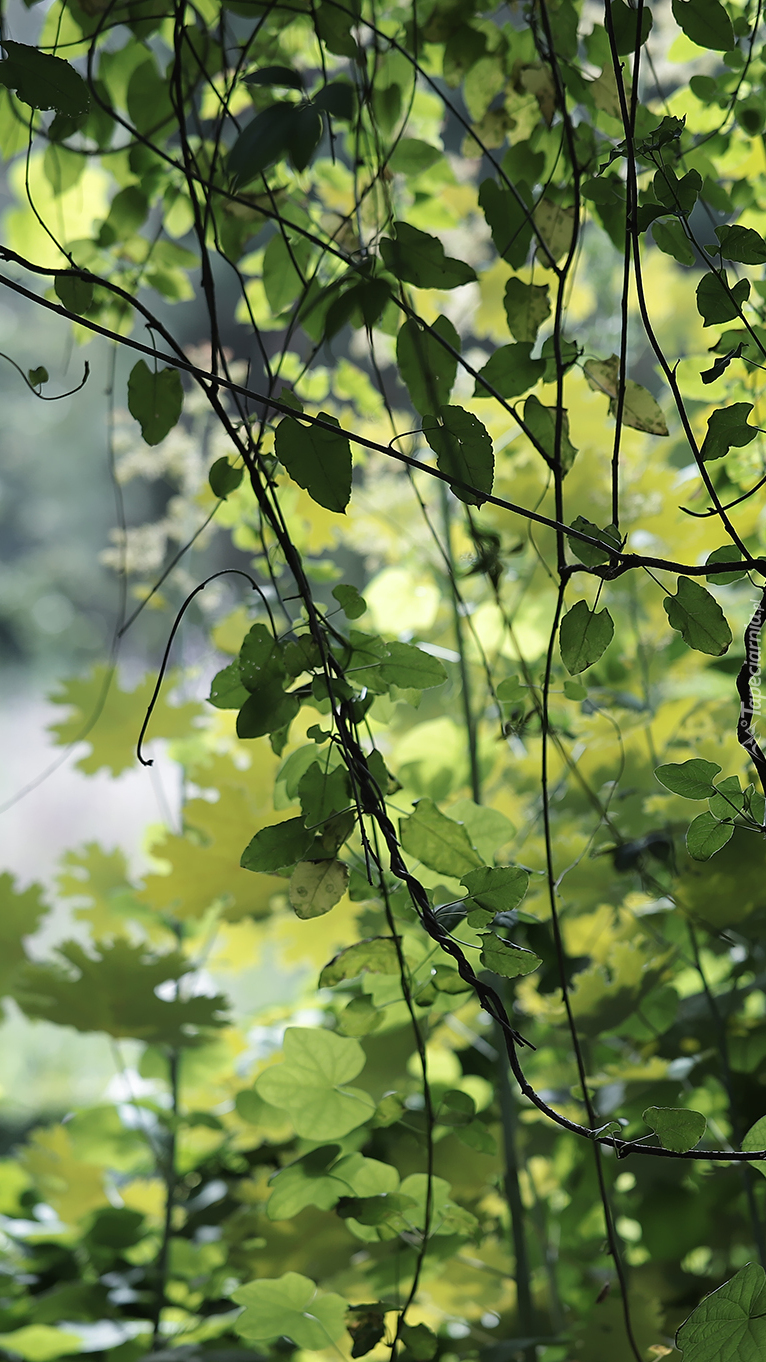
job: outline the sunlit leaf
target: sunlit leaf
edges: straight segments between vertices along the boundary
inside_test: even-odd
[[[704,1134],[707,1126],[706,1118],[700,1113],[686,1108],[673,1108],[652,1106],[643,1111],[643,1119],[656,1133],[663,1147],[676,1153],[683,1153],[695,1147]]]
[[[245,1339],[256,1343],[269,1342],[283,1336],[290,1337],[298,1347],[310,1350],[322,1350],[333,1344],[344,1332],[347,1302],[336,1293],[319,1293],[313,1281],[295,1272],[289,1272],[276,1279],[261,1279],[237,1288],[231,1295],[236,1303],[245,1307],[235,1324],[236,1331]]]

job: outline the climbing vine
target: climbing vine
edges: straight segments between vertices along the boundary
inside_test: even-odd
[[[766,608],[760,375],[766,355],[766,110],[761,3],[542,0],[482,11],[474,4],[251,0],[56,0],[46,11],[6,12],[0,42],[0,145],[14,202],[3,223],[0,287],[47,313],[82,348],[99,336],[111,358],[106,425],[116,482],[169,480],[176,493],[162,522],[118,526],[108,554],[122,598],[109,665],[60,686],[57,738],[89,773],[173,759],[184,772],[180,819],[155,836],[148,874],[133,880],[120,855],[91,844],[67,854],[56,891],[88,929],[44,959],[22,943],[45,918],[45,899],[6,880],[4,991],[29,1018],[111,1037],[120,1096],[35,1129],[2,1166],[8,1283],[1,1346],[32,1362],[101,1349],[126,1362],[170,1346],[212,1359],[320,1351],[354,1357],[538,1362],[680,1355],[688,1362],[760,1355],[764,1342],[766,1058],[760,636]],[[132,693],[122,689],[114,664],[157,607],[168,612],[164,657]],[[291,1003],[242,1000],[242,978],[256,961],[304,970]],[[83,388],[44,357],[23,378],[34,397],[76,403]],[[215,542],[222,567],[196,572],[200,549]],[[183,639],[196,639],[197,661],[179,666]]]

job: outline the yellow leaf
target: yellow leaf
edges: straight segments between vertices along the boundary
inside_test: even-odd
[[[34,1131],[18,1158],[33,1180],[42,1200],[51,1206],[65,1223],[73,1225],[98,1207],[110,1204],[103,1187],[102,1169],[92,1163],[81,1160],[76,1156],[67,1128],[60,1124]]]

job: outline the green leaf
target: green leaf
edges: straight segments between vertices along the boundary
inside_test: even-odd
[[[731,631],[719,604],[711,594],[697,582],[692,579],[681,576],[678,580],[676,596],[667,596],[663,602],[671,627],[679,632],[689,647],[708,655],[719,656],[726,652],[732,640]]]
[[[687,216],[693,209],[702,188],[702,178],[696,170],[691,170],[679,179],[675,171],[670,165],[665,165],[655,173],[653,180],[653,191],[658,201],[674,211]]]
[[[701,47],[716,51],[728,52],[736,45],[731,20],[720,0],[672,0],[672,12],[674,18],[688,38]]]
[[[394,940],[390,937],[374,937],[360,941],[346,948],[334,957],[323,969],[319,978],[319,988],[331,988],[344,981],[354,979],[366,972],[395,975],[399,975],[399,964]]]
[[[626,379],[622,420],[622,424],[657,436],[668,436],[668,430],[662,411],[654,397],[642,386],[630,379]],[[619,359],[617,355],[613,355],[606,361],[589,360],[583,367],[589,385],[593,390],[606,393],[610,397],[609,414],[616,418],[618,407]]]
[[[180,376],[177,370],[169,367],[159,370],[150,370],[143,359],[138,361],[132,370],[128,382],[128,405],[130,412],[139,423],[144,441],[151,446],[159,444],[179,420],[183,405],[183,390]]]
[[[512,676],[506,678],[497,685],[496,692],[497,698],[504,705],[515,707],[524,706],[529,703],[530,697],[528,690],[520,682],[517,676]]]
[[[671,220],[655,221],[652,225],[652,235],[656,244],[661,251],[688,267],[693,266],[696,260],[695,252],[681,222],[675,218]]]
[[[748,1131],[742,1141],[741,1149],[746,1152],[758,1152],[766,1150],[766,1117],[760,1117]],[[751,1162],[750,1167],[766,1176],[766,1160],[760,1160]]]
[[[472,267],[462,261],[446,256],[443,245],[439,239],[405,222],[397,221],[393,223],[394,239],[383,237],[380,242],[380,252],[387,269],[403,282],[422,288],[438,288],[451,289],[475,280],[476,274]]]
[[[274,315],[278,316],[304,292],[311,271],[312,244],[304,238],[277,231],[271,238],[264,253],[262,270],[263,286],[269,305]],[[282,401],[287,397],[283,389]]]
[[[323,131],[323,122],[318,109],[312,104],[297,107],[289,130],[287,143],[292,164],[296,170],[301,171],[306,168],[321,139]]]
[[[334,117],[349,120],[353,119],[356,108],[356,100],[354,87],[346,81],[334,81],[325,85],[313,95],[312,102],[315,108],[320,109]]]
[[[701,456],[704,461],[712,461],[724,457],[732,447],[743,447],[751,443],[758,433],[758,428],[748,424],[748,417],[753,408],[753,404],[749,402],[737,402],[728,407],[714,411],[708,419],[708,428],[701,450]]]
[[[740,556],[739,551],[730,544],[714,550],[707,557],[706,564],[711,564],[736,561]],[[725,572],[707,574],[706,580],[717,585],[727,585],[743,579],[747,574],[747,568]]]
[[[56,275],[54,282],[54,289],[63,306],[71,312],[79,314],[86,313],[93,304],[94,286],[90,281],[83,280],[73,273],[61,273]]]
[[[651,1106],[643,1112],[643,1119],[657,1135],[663,1147],[676,1153],[684,1153],[695,1147],[703,1136],[707,1126],[706,1118],[700,1113],[690,1109]]]
[[[531,395],[524,404],[524,422],[551,467],[555,466],[556,454],[556,408],[544,406],[535,395]],[[568,412],[563,410],[561,422],[560,453],[562,469],[565,475],[571,468],[577,452],[569,437],[569,425]]]
[[[52,1362],[56,1359],[72,1354],[82,1354],[83,1339],[78,1333],[45,1324],[29,1324],[0,1335],[0,1347],[15,1357],[20,1357],[25,1362]]]
[[[422,798],[416,802],[414,813],[399,821],[401,844],[406,852],[436,872],[458,878],[480,865],[482,860],[472,845],[468,834],[463,824],[454,821],[441,813],[430,798]]]
[[[715,776],[723,769],[717,764],[697,757],[680,764],[673,763],[659,766],[654,773],[661,784],[674,793],[693,800],[706,800],[713,794]]]
[[[712,813],[707,812],[697,816],[690,825],[686,835],[686,845],[688,853],[695,861],[707,861],[730,840],[734,831],[733,824],[720,822]]]
[[[16,91],[20,100],[37,110],[55,110],[59,114],[75,118],[90,111],[91,99],[86,83],[68,62],[34,47],[3,38],[2,45],[8,55],[0,63],[0,83],[10,90]]]
[[[406,385],[414,408],[422,415],[436,411],[448,401],[454,384],[461,345],[458,333],[448,318],[440,314],[428,331],[412,318],[408,319],[399,330],[397,337],[397,360],[401,377]],[[450,353],[435,337],[440,335],[456,353]]]
[[[266,1206],[266,1214],[270,1220],[277,1221],[291,1218],[311,1204],[322,1210],[331,1209],[346,1192],[346,1186],[333,1177],[328,1171],[329,1167],[337,1158],[341,1146],[334,1144],[313,1150],[281,1170],[272,1181],[272,1192]]]
[[[298,110],[295,104],[284,102],[277,102],[256,115],[239,136],[229,152],[227,166],[236,188],[245,185],[286,154],[294,127]]]
[[[614,635],[614,624],[608,610],[591,611],[584,600],[577,602],[562,620],[559,637],[562,661],[571,675],[577,675],[598,661],[611,642]]]
[[[503,189],[493,180],[484,180],[479,189],[479,205],[485,217],[498,253],[515,270],[520,270],[526,261],[533,233],[531,208],[533,195],[523,180],[518,181],[516,185],[517,194],[513,194],[509,189]]]
[[[534,343],[540,326],[550,314],[549,285],[540,285],[526,284],[514,276],[507,281],[504,297],[504,306],[510,332],[518,342]]]
[[[422,1323],[415,1325],[405,1323],[401,1330],[401,1336],[408,1353],[415,1362],[429,1362],[436,1354],[439,1344],[438,1338],[428,1326]]]
[[[214,707],[221,709],[240,709],[248,699],[250,693],[242,683],[241,675],[238,661],[234,661],[218,673],[212,680],[209,701]]]
[[[543,963],[541,958],[532,951],[517,946],[501,938],[492,932],[481,933],[482,946],[480,960],[484,967],[506,978],[514,978],[532,973]]]
[[[211,489],[214,495],[220,499],[226,499],[230,493],[238,488],[242,481],[244,474],[244,467],[233,467],[226,456],[222,456],[214,462],[209,471],[208,478]]]
[[[472,844],[484,862],[491,866],[494,865],[497,852],[506,845],[516,832],[511,820],[499,810],[483,804],[478,804],[465,796],[451,804],[449,810],[449,817],[464,824]]]
[[[572,523],[572,528],[618,550],[621,548],[621,538],[619,532],[614,525],[609,525],[603,530],[582,516],[578,516]],[[585,543],[571,536],[568,541],[571,550],[577,559],[588,566],[595,566],[610,561],[611,556],[606,550],[602,550],[593,545]]]
[[[509,399],[519,396],[528,391],[544,375],[546,367],[544,359],[531,359],[531,353],[533,346],[531,341],[524,341],[514,344],[497,348],[488,361],[479,371],[479,377],[484,379],[500,396]],[[474,397],[488,398],[492,395],[482,383],[477,379],[474,390]]]
[[[385,682],[404,688],[423,690],[441,685],[448,677],[440,660],[424,652],[414,645],[394,641],[387,645],[387,654],[380,663],[379,672]]]
[[[375,1110],[375,1104],[367,1092],[346,1086],[364,1067],[365,1054],[358,1042],[323,1029],[291,1027],[285,1031],[283,1062],[268,1068],[255,1080],[255,1090],[267,1103],[287,1111],[299,1137],[315,1140],[330,1140],[341,1137],[368,1120]]]
[[[236,1304],[246,1307],[233,1326],[246,1341],[257,1343],[271,1342],[283,1336],[290,1338],[301,1349],[322,1350],[333,1344],[344,1332],[347,1302],[335,1293],[319,1294],[313,1281],[295,1272],[288,1272],[278,1279],[263,1278],[240,1287],[231,1294]]]
[[[275,437],[275,449],[277,457],[297,484],[306,490],[313,501],[331,511],[343,514],[350,499],[352,476],[352,459],[350,445],[347,436],[312,425],[307,428],[290,415],[284,418],[277,427]],[[320,419],[338,426],[337,418],[320,411]]]
[[[351,801],[350,782],[345,768],[341,763],[330,768],[323,753],[321,761],[315,759],[304,771],[297,783],[297,792],[300,798],[304,820],[307,828],[316,828],[333,815],[347,808]]]
[[[354,585],[340,584],[333,588],[332,595],[339,604],[347,618],[353,620],[363,615],[367,609],[367,604]]]
[[[154,992],[160,985],[177,981],[196,967],[179,951],[158,956],[121,938],[101,945],[92,956],[77,941],[66,942],[55,952],[65,964],[28,964],[19,971],[13,993],[26,1016],[69,1026],[83,1032],[103,1032],[116,1038],[129,1037],[152,1044],[195,1047],[206,1040],[205,1030],[225,1025],[221,1012],[227,1001],[222,996],[162,999]]]
[[[293,88],[300,91],[304,88],[303,79],[299,72],[287,67],[279,65],[273,65],[255,70],[244,77],[245,83],[249,85],[262,86],[281,86],[287,88]]]
[[[247,685],[249,695],[239,712],[236,724],[237,737],[244,739],[251,739],[274,733],[278,730],[289,726],[300,708],[300,700],[295,696],[284,691],[281,680],[277,677],[271,676],[266,678],[259,684],[251,683]]]
[[[397,143],[388,161],[388,168],[395,173],[403,173],[407,175],[414,175],[428,169],[443,157],[443,153],[441,149],[418,138],[403,137]]]
[[[313,843],[314,831],[306,828],[302,817],[297,817],[275,825],[263,828],[254,836],[242,854],[240,864],[244,869],[262,873],[276,873],[294,865],[301,860]]]
[[[735,815],[743,812],[745,807],[745,795],[741,788],[738,776],[732,775],[719,782],[709,800],[709,810],[715,817],[724,820],[729,820]]]
[[[754,230],[740,225],[718,226],[715,231],[718,238],[720,254],[726,259],[752,265],[766,264],[766,242],[761,234]]]
[[[493,914],[515,909],[525,896],[528,888],[529,872],[518,867],[512,866],[493,867],[483,866],[461,875],[461,882],[467,890],[471,901],[467,906],[475,906]]]
[[[711,272],[703,276],[696,289],[697,306],[705,327],[739,318],[742,308],[750,295],[750,282],[746,279],[741,279],[729,288],[726,271],[722,271],[723,279],[716,273]]]
[[[481,506],[492,489],[494,474],[494,455],[491,437],[479,418],[457,406],[442,406],[438,414],[438,420],[432,416],[424,416],[422,424],[424,436],[437,456],[437,467],[445,474],[455,481],[451,483],[455,496],[468,505]],[[458,484],[466,484],[477,491],[470,491]]]
[[[748,1263],[731,1280],[704,1298],[678,1330],[675,1342],[683,1354],[684,1362],[760,1362],[766,1353],[766,1274],[760,1264]]]
[[[41,386],[49,381],[49,374],[47,369],[43,366],[39,366],[28,371],[28,380],[33,387]]]
[[[624,56],[631,55],[635,52],[637,34],[638,20],[638,14],[621,0],[610,0],[609,8],[615,39],[616,49],[619,55]],[[646,42],[653,25],[653,17],[651,12],[648,8],[644,8],[641,18],[641,46]]]
[[[35,884],[22,891],[16,891],[14,876],[4,871],[0,876],[0,994],[5,994],[11,989],[14,976],[18,968],[24,964],[27,958],[24,946],[24,938],[35,934],[49,909],[42,899],[41,885]]]
[[[306,920],[327,914],[340,900],[346,891],[349,873],[347,865],[337,860],[323,860],[318,862],[299,861],[291,876],[288,893],[289,900],[298,918]]]
[[[369,1034],[379,1026],[384,1020],[384,1013],[375,1006],[371,998],[366,993],[351,999],[338,1018],[338,1028],[343,1035],[355,1037]]]

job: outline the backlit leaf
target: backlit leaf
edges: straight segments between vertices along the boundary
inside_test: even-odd
[[[695,43],[704,48],[725,52],[730,50],[736,45],[731,20],[723,4],[718,0],[672,0],[672,9],[673,17],[686,35]]]
[[[302,919],[311,919],[329,912],[342,898],[348,883],[348,867],[338,860],[323,860],[317,862],[299,861],[291,876],[288,892],[290,902],[297,916]]]
[[[394,941],[391,937],[375,937],[358,942],[340,952],[323,969],[319,978],[319,988],[332,987],[346,980],[353,979],[365,972],[395,975],[399,973],[399,963]]]
[[[728,407],[714,411],[708,419],[708,429],[701,450],[702,460],[711,461],[724,457],[732,447],[744,447],[753,441],[758,433],[758,428],[748,424],[748,417],[753,408],[753,404],[749,402],[737,402]]]
[[[430,415],[423,418],[423,433],[437,456],[437,467],[452,480],[452,489],[456,497],[468,505],[482,506],[486,494],[491,493],[494,475],[494,456],[492,442],[488,432],[478,417],[457,406],[442,406],[437,419]],[[477,489],[469,492],[468,487]]]
[[[760,1117],[748,1131],[742,1141],[741,1147],[744,1152],[758,1152],[766,1150],[766,1117]],[[766,1160],[754,1160],[749,1166],[766,1177]]]
[[[380,675],[386,682],[400,687],[421,690],[429,689],[441,685],[448,677],[440,660],[424,652],[412,644],[407,644],[394,641],[387,645],[387,654],[379,664]]]
[[[733,837],[734,829],[732,824],[719,821],[711,812],[705,812],[694,819],[687,830],[686,839],[686,846],[690,856],[696,861],[707,861]]]
[[[380,247],[381,255],[386,266],[398,279],[421,288],[440,288],[451,289],[475,280],[476,274],[470,265],[446,255],[443,245],[439,239],[405,222],[398,221],[393,224],[394,238],[381,238]]]
[[[413,815],[400,819],[400,835],[403,848],[407,853],[439,873],[460,877],[481,864],[481,859],[472,845],[464,824],[454,821],[440,812],[431,799],[418,799]]]
[[[332,1345],[344,1333],[347,1301],[335,1293],[319,1293],[313,1281],[295,1272],[288,1272],[279,1278],[258,1280],[237,1288],[232,1294],[232,1300],[245,1307],[233,1326],[242,1337],[255,1343],[271,1342],[286,1335],[301,1349],[322,1350]]]
[[[489,360],[479,371],[480,378],[484,379],[491,389],[505,398],[510,399],[521,395],[529,390],[545,373],[546,365],[544,359],[531,359],[532,341],[523,341],[513,345],[503,346],[495,350]],[[485,385],[477,379],[474,391],[474,397],[490,398],[492,394]]]
[[[709,798],[713,792],[715,776],[720,772],[721,768],[718,764],[698,758],[692,758],[680,764],[673,763],[659,766],[655,770],[655,774],[660,783],[673,792],[691,800],[704,800]]]
[[[569,425],[568,412],[564,410],[559,424],[557,420],[556,408],[544,406],[534,394],[526,399],[524,406],[524,421],[547,461],[553,467],[558,453],[564,473],[568,472],[574,461],[577,451],[569,437]],[[557,451],[557,426],[560,431]]]
[[[701,1113],[684,1108],[671,1108],[652,1106],[643,1111],[643,1119],[656,1133],[663,1147],[676,1153],[683,1153],[695,1147],[704,1134],[707,1126],[707,1120]]]
[[[2,45],[7,55],[0,63],[0,83],[17,93],[20,100],[35,109],[44,110],[54,109],[61,115],[76,116],[88,112],[92,100],[85,82],[69,63],[36,47],[23,44],[3,38]]]
[[[665,597],[663,604],[671,627],[680,633],[689,647],[708,655],[719,656],[726,652],[732,640],[731,631],[719,604],[711,594],[694,579],[679,576],[676,595]]]
[[[766,263],[766,242],[759,232],[741,225],[728,225],[715,228],[719,243],[719,249],[723,258],[747,264],[757,265]]]
[[[300,861],[312,844],[314,833],[305,827],[303,818],[297,817],[273,826],[263,828],[255,835],[242,854],[240,863],[244,869],[265,873],[275,873]]]
[[[225,1025],[221,1012],[226,999],[208,996],[161,998],[154,992],[158,986],[177,981],[192,970],[192,964],[179,951],[157,956],[124,940],[101,944],[96,954],[88,954],[78,942],[65,942],[56,952],[63,963],[27,964],[19,973],[14,996],[29,1017],[71,1026],[82,1032],[101,1031],[116,1038],[130,1037],[154,1044],[161,1043],[177,1046],[192,1046],[204,1043],[206,1030]]]
[[[766,1274],[760,1264],[748,1263],[731,1280],[704,1298],[678,1330],[675,1340],[685,1362],[760,1362],[766,1352]]]
[[[454,384],[461,345],[458,333],[447,317],[439,315],[428,331],[412,318],[406,320],[397,335],[397,358],[400,374],[408,389],[413,406],[423,415],[436,411],[448,401]],[[435,336],[441,336],[455,352],[454,355],[437,340]]]
[[[514,978],[531,973],[542,965],[542,959],[532,951],[515,945],[491,932],[481,934],[482,946],[480,959],[483,966],[506,978]]]
[[[532,196],[527,184],[522,181],[516,183],[516,193],[501,187],[492,179],[486,179],[480,186],[478,198],[498,252],[515,270],[521,268],[526,261],[533,233],[531,204]]]
[[[746,279],[741,279],[729,287],[726,271],[722,271],[721,275],[711,272],[703,276],[696,289],[697,306],[705,327],[729,321],[739,317],[743,306],[750,294],[750,282]]]
[[[657,436],[668,436],[668,430],[663,414],[655,398],[643,387],[630,379],[626,379],[622,419],[622,424]],[[616,417],[618,405],[619,357],[613,354],[608,361],[589,360],[583,368],[590,387],[595,391],[602,391],[610,397],[609,414]]]
[[[526,894],[529,882],[529,872],[519,867],[512,866],[482,867],[461,875],[461,882],[468,891],[471,905],[493,913],[509,911],[517,907]]]
[[[564,617],[560,627],[560,644],[562,660],[570,675],[577,675],[598,661],[611,642],[614,635],[614,623],[607,609],[591,611],[585,601],[578,601]]]
[[[292,417],[286,417],[278,425],[275,437],[275,448],[277,456],[295,482],[306,490],[313,500],[330,511],[344,513],[351,495],[352,461],[350,445],[346,436],[314,425],[307,427]],[[338,426],[337,418],[321,411],[320,419]]]
[[[128,382],[128,408],[141,427],[142,436],[146,443],[153,446],[159,444],[179,420],[183,406],[183,390],[179,373],[175,368],[150,369],[142,358],[132,369]]]
[[[504,306],[510,332],[518,342],[535,342],[540,327],[550,314],[549,285],[540,285],[526,284],[514,276],[507,281],[504,297]]]
[[[365,1055],[357,1041],[320,1029],[289,1027],[285,1033],[283,1062],[269,1067],[255,1081],[255,1090],[267,1103],[287,1111],[298,1134],[305,1138],[323,1140],[339,1138],[365,1122],[374,1112],[375,1104],[365,1091],[347,1086],[365,1065]]]

